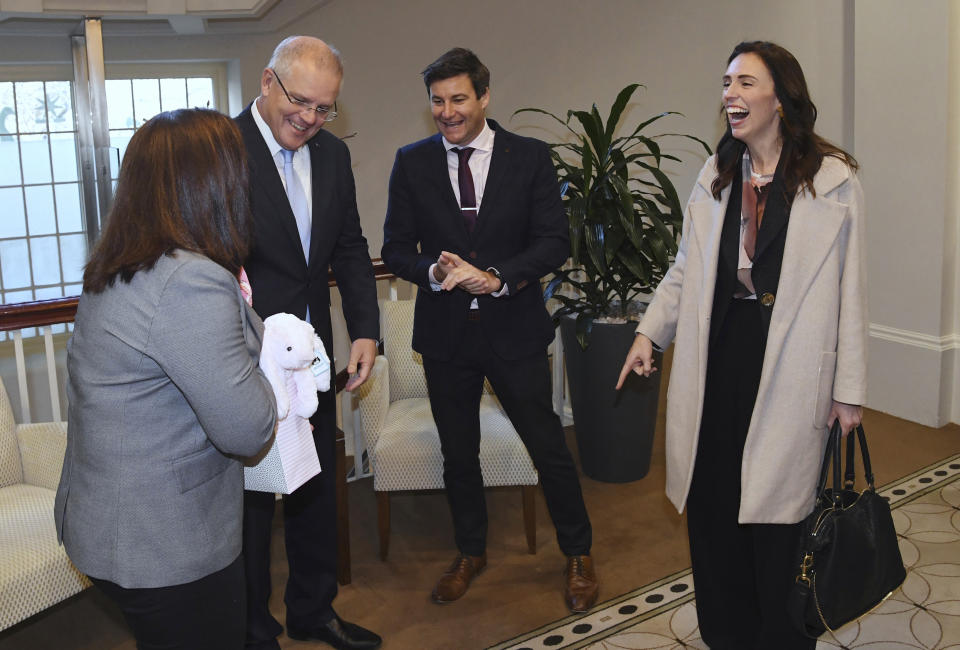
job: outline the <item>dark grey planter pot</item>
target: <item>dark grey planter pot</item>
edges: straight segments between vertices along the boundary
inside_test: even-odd
[[[563,318],[560,324],[578,448],[583,472],[592,479],[608,482],[628,482],[643,478],[649,470],[661,382],[659,370],[647,378],[631,373],[620,392],[615,389],[620,370],[635,336],[636,323],[630,322],[622,324],[595,323],[588,348],[583,351],[577,341],[575,318]],[[655,351],[655,366],[662,369],[662,353]]]

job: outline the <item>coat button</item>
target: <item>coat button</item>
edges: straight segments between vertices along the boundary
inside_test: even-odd
[[[775,294],[768,292],[764,292],[760,298],[761,304],[765,307],[772,307],[775,302]]]
[[[470,251],[469,253],[469,257],[472,259],[477,259],[478,255],[476,251]]]

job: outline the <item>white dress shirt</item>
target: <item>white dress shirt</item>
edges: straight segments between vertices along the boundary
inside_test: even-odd
[[[284,172],[284,163],[283,148],[276,140],[272,132],[259,112],[258,107],[258,101],[254,101],[251,110],[252,115],[269,150],[277,169],[280,180],[286,191],[286,184]],[[304,191],[312,226],[312,195],[311,164],[309,146],[305,144],[294,152],[292,163]]]
[[[492,157],[495,132],[485,120],[483,129],[470,143],[461,146],[475,149],[468,160],[469,167],[473,177],[476,200],[476,206],[478,213],[482,204],[483,195]],[[441,136],[442,142],[447,154],[448,172],[451,184],[458,204],[460,203],[459,172],[459,157],[456,151],[461,145],[450,143],[445,137]],[[429,268],[429,277],[431,288],[435,291],[441,291],[441,283],[436,280],[436,263]],[[498,297],[508,294],[507,285],[503,284],[499,290],[490,295]],[[477,309],[477,302],[475,298],[471,304],[471,309]]]

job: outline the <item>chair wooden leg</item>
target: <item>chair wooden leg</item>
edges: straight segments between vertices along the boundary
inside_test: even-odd
[[[349,537],[349,516],[345,461],[345,441],[343,431],[338,428],[335,441],[336,449],[336,459],[335,464],[337,527],[337,545],[338,549],[337,562],[337,580],[339,584],[346,585],[351,583],[351,561]]]
[[[536,515],[535,498],[537,486],[521,485],[522,499],[522,504],[525,530],[528,548],[529,554],[536,554]]]
[[[387,491],[376,491],[378,518],[378,527],[380,547],[380,557],[384,562],[387,558],[389,546],[390,526],[390,493]]]

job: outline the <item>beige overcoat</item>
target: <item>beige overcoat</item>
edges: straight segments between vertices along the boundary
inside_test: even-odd
[[[827,437],[827,419],[832,400],[864,405],[866,396],[867,314],[866,302],[863,195],[859,181],[847,165],[833,157],[826,157],[814,180],[815,198],[808,192],[798,193],[791,208],[777,293],[775,299],[756,402],[743,453],[739,521],[743,523],[794,523],[804,518],[813,508],[816,482]],[[683,510],[691,484],[701,422],[707,366],[709,332],[722,228],[731,187],[724,188],[719,202],[711,197],[710,186],[716,175],[715,155],[705,163],[687,205],[676,260],[658,287],[638,329],[660,347],[676,342],[667,397],[666,434],[666,494],[679,511]]]

